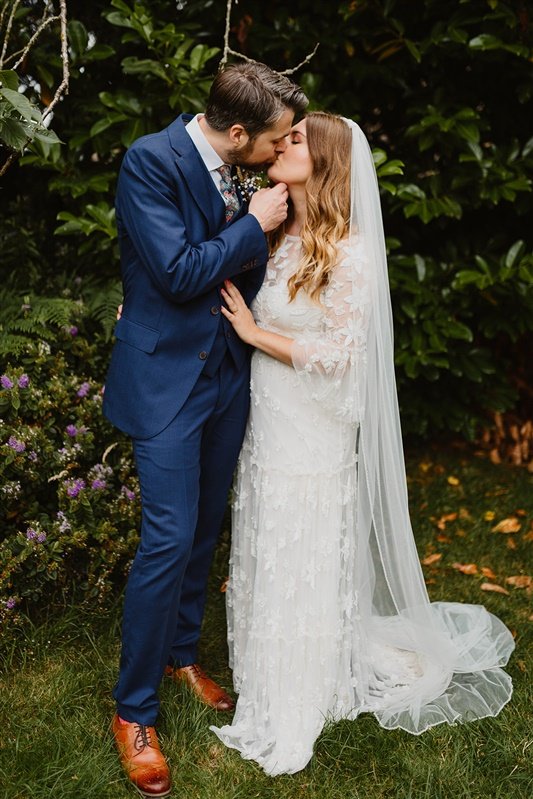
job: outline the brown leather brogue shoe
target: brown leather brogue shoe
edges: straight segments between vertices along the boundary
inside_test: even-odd
[[[160,749],[154,727],[143,725],[136,723],[125,722],[115,715],[113,719],[113,731],[120,757],[121,763],[128,777],[140,793],[145,797],[165,797],[169,795],[171,790],[170,777],[168,765]]]
[[[235,707],[235,703],[231,697],[216,683],[212,679],[208,677],[198,664],[193,664],[180,668],[166,667],[165,674],[171,677],[176,681],[184,681],[198,697],[202,701],[209,706],[220,711],[232,711]]]

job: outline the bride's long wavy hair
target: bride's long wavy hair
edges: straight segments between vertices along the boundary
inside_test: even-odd
[[[302,256],[297,270],[287,283],[291,302],[301,288],[315,301],[319,301],[321,292],[328,284],[331,273],[337,262],[337,243],[348,235],[350,222],[350,184],[351,132],[348,126],[340,117],[322,112],[313,112],[306,115],[306,129],[307,143],[313,167],[312,174],[306,185],[307,215],[301,232]],[[290,202],[287,221],[269,235],[271,254],[277,250],[292,216]]]

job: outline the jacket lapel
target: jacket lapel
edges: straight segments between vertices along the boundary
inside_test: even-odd
[[[215,235],[225,222],[225,204],[191,139],[185,129],[185,124],[191,119],[193,115],[183,114],[174,121],[167,129],[171,146],[176,154],[176,164],[189,190],[190,194],[208,223],[210,235]]]

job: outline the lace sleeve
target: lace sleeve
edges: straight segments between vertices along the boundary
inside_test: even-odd
[[[292,350],[292,360],[295,371],[306,385],[310,399],[323,403],[338,415],[347,416],[352,420],[360,420],[363,410],[359,397],[364,395],[361,384],[364,379],[366,356],[366,342],[371,303],[371,295],[368,262],[363,242],[341,244],[339,262],[332,274],[329,285],[322,294],[323,316],[320,334],[303,334],[295,339]]]

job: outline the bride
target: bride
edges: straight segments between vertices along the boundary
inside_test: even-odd
[[[234,284],[226,283],[223,312],[241,339],[255,347],[252,363],[251,410],[235,486],[232,547],[227,602],[230,657],[238,703],[232,724],[213,729],[223,743],[260,764],[269,775],[296,772],[306,766],[326,720],[354,719],[362,712],[372,712],[383,727],[418,734],[435,725],[495,716],[512,695],[511,680],[502,669],[515,646],[508,628],[481,606],[429,602],[410,525],[393,364],[392,322],[379,194],[370,149],[360,128],[349,119],[313,112],[291,130],[287,149],[269,170],[271,181],[287,183],[290,199],[288,220],[273,236],[265,281],[250,312]]]

